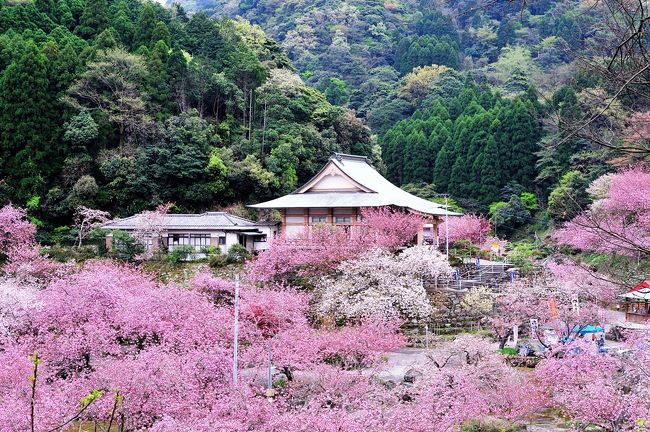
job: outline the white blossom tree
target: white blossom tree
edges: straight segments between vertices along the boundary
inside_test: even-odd
[[[417,320],[429,318],[433,310],[424,287],[424,279],[435,278],[453,271],[443,255],[429,247],[418,246],[408,249],[399,255],[376,249],[365,253],[354,259],[346,261],[339,265],[337,275],[320,278],[317,285],[320,292],[320,301],[319,308],[322,313],[332,315],[337,319],[350,320],[361,320],[367,318]]]
[[[108,221],[111,217],[109,212],[96,209],[92,209],[84,206],[80,206],[76,208],[74,217],[75,227],[78,231],[77,246],[82,247],[82,242],[92,231]]]
[[[137,258],[142,259],[148,259],[152,257],[154,253],[162,247],[162,241],[161,236],[165,226],[164,224],[166,216],[174,203],[166,203],[158,206],[155,210],[142,212],[139,216],[138,222],[134,234],[134,239],[144,247],[144,252]]]
[[[0,340],[14,329],[18,327],[22,321],[26,318],[32,309],[38,305],[36,298],[38,289],[36,284],[32,283],[25,283],[16,278],[5,277],[0,279]]]

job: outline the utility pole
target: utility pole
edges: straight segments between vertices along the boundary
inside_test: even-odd
[[[271,338],[269,338],[268,343],[268,365],[267,386],[267,390],[272,392],[273,388],[272,375],[272,345]]]
[[[237,387],[238,381],[238,342],[239,320],[239,291],[240,285],[239,276],[238,273],[235,277],[234,307],[234,337],[233,342],[234,346],[233,351],[233,385]]]
[[[446,257],[449,262],[449,236],[448,215],[448,196],[449,195],[445,194],[445,243]]]

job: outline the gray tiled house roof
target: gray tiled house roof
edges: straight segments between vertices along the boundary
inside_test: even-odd
[[[196,230],[204,229],[209,230],[219,229],[238,230],[250,230],[255,229],[260,226],[266,226],[274,224],[270,222],[257,222],[225,212],[207,212],[200,214],[166,214],[163,219],[163,224],[166,229],[171,230],[193,229]],[[140,223],[141,215],[135,215],[129,217],[109,222],[102,227],[106,229],[113,229],[132,230],[137,228]]]

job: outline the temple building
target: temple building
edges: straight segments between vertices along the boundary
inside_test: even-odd
[[[280,230],[288,236],[305,232],[310,226],[325,224],[352,226],[361,222],[361,209],[371,207],[391,207],[416,213],[425,217],[427,222],[416,240],[420,244],[425,241],[438,245],[438,227],[444,220],[445,216],[458,216],[458,213],[449,212],[444,206],[418,197],[399,188],[386,179],[374,168],[367,157],[335,153],[317,175],[301,187],[292,193],[273,200],[248,206],[257,209],[278,209],[281,214]]]

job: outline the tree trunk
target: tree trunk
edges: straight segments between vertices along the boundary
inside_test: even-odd
[[[506,343],[508,339],[512,334],[512,329],[509,329],[504,336],[500,337],[499,340],[499,349],[504,349]]]
[[[294,378],[291,370],[288,366],[284,366],[282,369],[282,371],[285,375],[286,376],[288,381],[293,381],[293,377]]]

